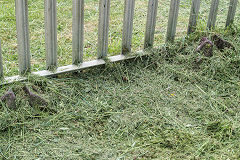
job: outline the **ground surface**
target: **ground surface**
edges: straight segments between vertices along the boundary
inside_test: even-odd
[[[53,79],[46,79],[34,77],[30,77],[28,82],[4,86],[0,90],[2,95],[9,87],[13,87],[18,99],[17,103],[18,109],[14,110],[7,108],[3,103],[0,109],[0,156],[4,159],[82,159],[86,160],[105,159],[116,159],[120,160],[127,159],[202,159],[240,159],[240,68],[239,42],[240,32],[238,28],[234,27],[230,30],[221,30],[221,36],[235,44],[236,52],[230,49],[220,52],[214,46],[214,57],[206,58],[200,53],[196,53],[195,49],[202,36],[212,37],[210,33],[198,32],[186,39],[177,41],[175,45],[169,44],[148,57],[139,58],[134,61],[117,64],[108,64],[104,67],[85,71],[71,75],[67,75]],[[33,90],[37,90],[37,94],[41,95],[48,100],[50,105],[43,111],[38,106],[30,107],[21,88],[25,83]],[[195,63],[198,58],[202,58],[202,63]]]
[[[2,41],[2,46],[4,62],[4,67],[5,75],[10,76],[18,74],[18,65],[17,42],[14,5],[15,0],[0,0],[0,38]],[[45,44],[44,23],[44,0],[28,0],[29,8],[30,43],[32,71],[42,70],[46,68]],[[67,65],[71,64],[72,58],[71,59],[72,47],[72,0],[57,0],[58,44],[58,62],[59,66]],[[98,0],[85,0],[85,30],[84,37],[85,35],[84,48],[84,60],[96,59],[98,20]],[[111,0],[110,19],[109,42],[109,55],[115,55],[121,52],[122,27],[124,3],[124,0]],[[145,27],[147,10],[148,0],[136,0],[133,33],[133,51],[137,51],[143,49]],[[156,47],[164,43],[167,26],[169,6],[170,0],[160,0],[159,3],[156,27],[155,44]],[[177,37],[181,37],[186,35],[187,27],[189,19],[191,0],[181,0],[179,14],[177,29]],[[210,0],[202,0],[201,5],[198,25],[205,30],[210,6]],[[220,2],[217,22],[217,26],[222,27],[225,25],[229,3],[229,0],[221,0]],[[240,14],[238,13],[235,20],[238,24],[240,19]],[[237,12],[240,8],[239,4]]]

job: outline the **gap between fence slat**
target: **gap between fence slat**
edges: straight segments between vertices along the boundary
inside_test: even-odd
[[[57,65],[57,17],[57,12],[56,7],[57,1],[55,0],[45,0],[45,4],[44,2],[45,8],[45,36],[46,54],[46,61],[47,69],[52,69],[56,67]]]
[[[0,80],[2,78],[4,74],[3,73],[3,65],[2,56],[1,43],[1,39],[0,42]]]
[[[108,42],[109,26],[110,8],[110,0],[100,0],[99,3],[99,18],[98,35],[98,59],[104,58],[107,57],[108,51]]]
[[[200,7],[200,0],[192,0],[191,12],[190,15],[188,29],[187,34],[189,34],[195,31],[195,30],[197,23],[198,16]]]
[[[15,0],[15,5],[16,21],[17,35],[18,51],[19,57],[18,55],[19,63],[19,70],[20,74],[25,74],[26,72],[30,72],[31,67],[30,60],[30,52],[29,35],[29,31],[28,12],[28,4],[27,0]]]
[[[219,3],[219,0],[212,0],[211,5],[209,16],[207,26],[208,29],[214,28],[215,26],[217,15]]]
[[[232,23],[233,23],[236,11],[237,6],[238,4],[238,0],[230,0],[229,11],[228,9],[228,14],[226,22],[226,27],[230,25]]]
[[[176,32],[177,21],[178,17],[179,8],[180,0],[171,0],[169,15],[168,22],[168,26],[167,30],[166,41],[174,41],[175,36]]]
[[[154,37],[155,31],[156,21],[158,5],[158,0],[149,0],[148,7],[147,19],[145,35],[144,47],[145,49],[153,46],[154,41]]]
[[[131,52],[132,40],[133,24],[134,11],[135,5],[135,0],[125,0],[124,9],[124,13],[123,28],[122,45],[122,54],[126,54],[130,52]]]
[[[73,0],[73,16],[72,41],[72,63],[74,64],[78,64],[83,62],[83,51],[84,33],[84,0]]]

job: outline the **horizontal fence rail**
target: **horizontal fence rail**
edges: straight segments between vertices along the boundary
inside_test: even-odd
[[[70,65],[59,67],[57,68],[55,72],[54,72],[47,70],[40,71],[36,72],[34,72],[31,74],[43,77],[56,76],[60,74],[68,73],[76,71],[80,71],[86,69],[104,65],[109,62],[113,63],[136,58],[136,55],[127,55],[129,56],[123,55],[116,55],[118,56],[114,56],[108,57],[108,62],[102,59],[99,59],[81,63],[80,65]],[[2,84],[6,84],[11,83],[17,81],[23,81],[27,79],[27,77],[19,76],[15,76],[11,77],[6,77]],[[150,53],[147,51],[139,51],[138,53],[138,57],[140,57],[148,55]]]
[[[84,0],[72,0],[72,65],[57,67],[57,0],[44,0],[45,33],[46,61],[46,70],[36,72],[32,72],[32,74],[42,76],[51,76],[60,74],[84,69],[92,67],[106,64],[105,58],[108,58],[111,63],[133,58],[135,55],[130,56],[132,46],[133,24],[135,4],[135,0],[125,0],[124,5],[123,30],[122,31],[122,50],[120,55],[108,57],[108,44],[109,32],[110,10],[110,0],[99,0],[99,16],[97,60],[85,62],[83,61],[84,47],[84,7],[85,3]],[[28,8],[28,0],[15,0],[16,22],[19,65],[19,76],[7,77],[1,80],[1,85],[15,81],[25,80],[26,78],[25,73],[31,72],[31,65],[30,60],[31,56],[30,52],[29,31]],[[144,41],[144,49],[153,48],[156,23],[157,18],[158,6],[159,0],[148,0],[148,6],[147,17]],[[166,42],[170,42],[174,41],[177,26],[180,2],[180,0],[171,0],[170,5],[166,38]],[[192,0],[192,4],[190,12],[189,21],[187,32],[189,34],[195,31],[197,24],[201,2],[201,0]],[[212,0],[207,24],[207,28],[210,29],[214,28],[216,22],[219,3],[220,0]],[[236,12],[236,8],[238,4],[238,0],[228,0],[230,1],[226,23],[226,27],[233,23]],[[0,78],[3,78],[4,74],[4,64],[2,52],[1,41],[0,39]],[[141,55],[147,54],[147,50],[144,50]]]

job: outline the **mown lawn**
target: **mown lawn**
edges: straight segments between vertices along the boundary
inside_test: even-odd
[[[17,109],[9,109],[4,103],[0,101],[0,159],[81,159],[85,160],[106,159],[122,160],[127,159],[217,159],[240,159],[240,62],[239,46],[240,42],[239,14],[237,12],[234,26],[224,30],[225,23],[229,1],[220,1],[219,13],[216,30],[205,32],[210,0],[201,0],[201,5],[198,29],[196,33],[186,37],[191,0],[181,0],[180,7],[179,22],[177,28],[177,39],[175,43],[164,45],[169,5],[170,0],[160,0],[156,29],[155,44],[156,49],[147,57],[139,57],[134,60],[105,66],[49,79],[29,76],[28,81],[2,86],[0,90],[0,97],[11,87],[17,96]],[[2,41],[5,74],[9,76],[17,74],[18,69],[16,33],[14,13],[14,0],[0,0],[0,37]],[[32,62],[33,71],[45,69],[44,24],[44,0],[29,0],[29,13]],[[59,66],[71,64],[72,27],[71,6],[71,0],[58,0],[58,56]],[[85,0],[85,26],[84,59],[89,60],[96,58],[98,14],[98,0]],[[123,8],[124,0],[111,0],[110,32],[109,37],[109,55],[119,54],[121,49]],[[196,54],[195,50],[202,36],[210,37],[216,33],[234,45],[236,50],[227,49],[221,52],[214,47],[214,56],[210,58],[204,57],[201,52]],[[136,0],[136,4],[133,37],[133,51],[141,50],[143,45],[147,5],[147,0]],[[45,98],[49,103],[48,107],[43,110],[39,106],[31,107],[22,89],[24,85],[28,85],[31,90]],[[196,63],[196,59],[202,59],[202,63]]]
[[[18,74],[18,63],[17,44],[14,2],[14,0],[0,0],[0,38],[2,41],[2,45],[5,75],[10,76]],[[44,28],[44,0],[28,0],[29,6],[29,15],[31,55],[32,70],[37,71],[45,69],[46,67]],[[57,3],[58,11],[57,9],[58,37],[58,58],[59,66],[67,65],[71,64],[72,40],[72,0],[58,0]],[[87,60],[96,59],[97,42],[98,17],[98,0],[85,0],[85,30],[84,53],[84,59]],[[123,9],[124,1],[122,0],[112,0],[111,3],[109,45],[109,55],[115,55],[121,53],[122,33]],[[136,0],[133,36],[133,51],[137,51],[143,48],[146,17],[148,0]],[[165,42],[165,38],[170,0],[160,0],[159,5],[156,28],[155,45],[157,47]],[[177,28],[177,37],[185,36],[187,28],[191,3],[191,0],[181,0],[180,5],[180,9],[179,20]],[[210,6],[210,0],[203,0],[201,3],[199,22],[199,26],[206,28],[207,19]],[[217,24],[220,28],[225,25],[229,3],[229,1],[220,1]],[[239,13],[236,16],[236,22],[239,22]]]
[[[162,159],[240,159],[240,67],[239,41],[240,33],[239,27],[234,27],[230,30],[219,30],[218,33],[227,40],[232,42],[237,50],[227,49],[220,53],[214,46],[214,57],[206,58],[200,53],[196,53],[195,50],[202,36],[211,37],[212,33],[200,31],[183,40],[176,41],[175,45],[169,44],[146,57],[139,58],[133,61],[114,64],[108,64],[104,67],[88,70],[73,74],[65,75],[57,78],[47,79],[30,76],[27,82],[4,86],[0,89],[1,95],[11,86],[17,95],[17,110],[8,109],[3,103],[0,109],[0,154],[3,159],[81,159],[85,160],[106,159],[118,160],[131,159],[137,160]],[[22,90],[22,85],[27,85],[32,89],[38,90],[37,93],[49,101],[49,105],[46,110],[41,110],[36,106],[30,107]],[[203,60],[201,64],[195,62],[199,57]]]

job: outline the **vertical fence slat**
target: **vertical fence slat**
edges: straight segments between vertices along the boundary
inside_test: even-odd
[[[72,41],[72,63],[74,64],[78,64],[83,62],[83,51],[84,33],[84,0],[73,0],[73,16]]]
[[[219,4],[219,0],[212,0],[211,5],[209,16],[207,26],[208,29],[214,28],[215,26],[216,20],[218,9]]]
[[[107,57],[108,49],[108,38],[109,26],[110,8],[110,0],[100,0],[99,3],[99,18],[98,35],[98,59],[104,58]]]
[[[158,6],[158,0],[149,0],[148,6],[147,21],[146,27],[145,36],[144,48],[152,47],[153,46],[155,30],[156,23],[156,19]]]
[[[122,54],[125,54],[131,52],[132,39],[133,23],[134,12],[135,4],[135,0],[125,0],[124,15],[123,27],[122,50]]]
[[[197,20],[199,12],[200,6],[200,0],[192,0],[192,3],[190,16],[189,20],[188,31],[187,33],[189,34],[195,31],[196,26],[197,24]]]
[[[171,0],[169,15],[168,24],[166,39],[166,41],[173,41],[175,37],[177,23],[179,8],[180,0]]]
[[[51,69],[56,67],[57,65],[57,17],[56,19],[57,15],[56,5],[57,1],[55,0],[45,0],[45,36],[46,54],[46,61],[47,69]]]
[[[237,6],[238,4],[238,0],[230,0],[230,3],[228,13],[226,24],[226,27],[230,25],[232,23],[233,23],[236,11]]]
[[[27,0],[15,0],[15,6],[16,20],[17,36],[19,60],[19,70],[20,74],[23,74],[30,71],[31,66],[30,62],[30,58],[29,31],[28,12],[28,4]]]
[[[3,67],[2,56],[1,43],[1,39],[0,42],[0,80],[3,76]]]

